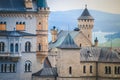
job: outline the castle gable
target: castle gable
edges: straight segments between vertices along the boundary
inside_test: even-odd
[[[71,31],[67,32],[69,31],[63,31],[63,30],[59,32],[57,36],[58,36],[56,41],[54,42],[50,42],[49,45],[49,49],[59,47],[61,44],[62,46],[62,42],[63,43],[65,39],[69,32],[69,34],[73,40],[74,38],[79,32],[77,31]],[[65,46],[64,47],[65,49]]]
[[[70,34],[68,32],[68,34],[65,38],[61,45],[57,47],[62,48],[79,48],[75,43]]]

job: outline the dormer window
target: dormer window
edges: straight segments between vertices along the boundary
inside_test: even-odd
[[[0,31],[2,31],[6,30],[6,22],[0,22]]]
[[[33,7],[32,0],[25,0],[25,7],[28,9],[32,9]]]
[[[92,57],[92,55],[90,51],[87,51],[87,54],[90,56],[88,57]]]
[[[19,31],[24,31],[25,29],[25,22],[16,22],[16,30]]]

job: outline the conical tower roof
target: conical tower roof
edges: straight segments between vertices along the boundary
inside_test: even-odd
[[[38,7],[43,8],[48,8],[47,1],[45,0],[37,0]]]
[[[78,20],[91,19],[93,20],[94,19],[90,14],[87,8],[87,4],[82,14],[78,19]]]

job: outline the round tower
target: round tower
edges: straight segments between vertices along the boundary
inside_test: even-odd
[[[36,22],[37,20],[37,25],[35,26],[37,26],[36,30],[37,40],[37,44],[36,42],[37,46],[36,49],[37,53],[37,57],[40,59],[41,63],[43,62],[48,53],[48,19],[50,11],[48,5],[47,6],[47,1],[45,0],[37,0],[38,11],[37,12],[37,17],[35,18],[37,18]]]
[[[82,14],[78,19],[78,27],[83,34],[92,42],[92,31],[94,24],[94,19],[90,14],[87,8],[87,5],[85,5],[85,8]]]
[[[96,39],[94,41],[94,46],[97,47],[98,45],[98,40],[96,36]]]
[[[57,33],[58,31],[54,25],[52,30],[51,28],[52,41],[54,43],[57,39]]]

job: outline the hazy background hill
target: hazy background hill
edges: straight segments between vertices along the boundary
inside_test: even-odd
[[[115,14],[109,13],[98,11],[93,10],[89,10],[90,14],[93,16],[95,20],[93,32],[94,32],[93,35],[93,39],[94,41],[95,37],[98,37],[99,41],[99,43],[102,43],[101,47],[102,46],[110,46],[111,43],[110,38],[111,38],[110,36],[112,35],[113,40],[112,44],[116,44],[114,45],[118,47],[119,45],[120,47],[120,33],[119,35],[120,29],[120,14]],[[77,21],[78,17],[82,14],[83,10],[79,9],[79,10],[62,11],[51,12],[50,14],[49,21],[49,30],[52,29],[53,26],[55,26],[59,29],[57,30],[72,30],[76,27],[77,27],[78,22]],[[49,41],[51,40],[51,36],[50,36],[49,37]],[[50,34],[50,33],[49,31],[49,36]]]
[[[80,9],[78,10],[62,11],[51,12],[50,14],[49,21],[49,29],[53,28],[51,27],[54,26],[55,26],[59,29],[71,30],[75,28],[76,26],[77,28],[77,18],[82,14],[83,10]],[[95,31],[110,32],[119,32],[120,30],[120,14],[114,14],[103,12],[93,10],[89,10],[90,14],[94,17],[95,21],[95,23],[93,31],[97,32]]]

